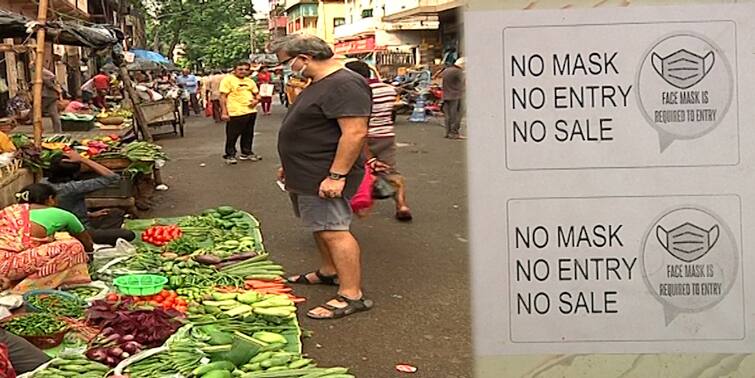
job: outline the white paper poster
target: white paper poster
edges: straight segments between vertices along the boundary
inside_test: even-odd
[[[755,308],[751,283],[755,222],[755,101],[755,54],[755,5],[737,5],[654,7],[578,10],[467,12],[466,16],[469,147],[474,338],[477,355],[545,353],[755,352]]]

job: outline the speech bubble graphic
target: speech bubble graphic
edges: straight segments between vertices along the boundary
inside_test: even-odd
[[[713,42],[704,36],[691,32],[679,32],[663,37],[652,45],[643,56],[638,69],[635,83],[637,99],[641,113],[646,120],[658,133],[660,152],[665,151],[675,140],[689,140],[699,138],[713,131],[724,119],[732,102],[735,82],[732,68],[724,51]]]
[[[653,221],[644,236],[641,248],[642,272],[647,288],[663,307],[667,327],[680,314],[701,312],[712,308],[724,299],[735,283],[740,265],[737,240],[728,225],[718,216],[711,211],[695,206],[682,206],[666,212]]]

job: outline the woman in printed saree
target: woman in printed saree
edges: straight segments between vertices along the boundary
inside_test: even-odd
[[[57,202],[55,190],[47,184],[33,184],[26,187],[16,194],[19,203],[7,207],[0,211],[0,276],[4,276],[17,283],[11,291],[18,293],[23,293],[30,290],[55,288],[61,285],[90,282],[87,265],[88,259],[87,253],[93,250],[92,239],[81,223],[73,213],[55,207]],[[67,232],[74,238],[55,238],[55,233]]]

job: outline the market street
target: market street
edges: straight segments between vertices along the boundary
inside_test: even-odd
[[[472,377],[469,303],[465,149],[467,142],[444,139],[437,118],[426,124],[411,124],[406,121],[407,115],[397,119],[398,167],[407,179],[408,200],[414,214],[414,223],[402,224],[393,218],[393,203],[389,200],[378,203],[371,217],[355,222],[353,229],[362,246],[365,294],[377,303],[371,311],[337,320],[309,320],[300,309],[299,316],[303,329],[314,331],[313,337],[304,339],[304,351],[325,366],[349,366],[357,377],[396,377],[406,375],[395,370],[395,364],[406,363],[419,367],[415,377]],[[225,128],[208,118],[192,116],[187,123],[185,138],[168,136],[157,139],[171,159],[163,171],[163,179],[170,189],[155,196],[153,211],[145,216],[161,217],[196,213],[210,207],[229,205],[250,212],[260,220],[267,252],[291,274],[316,269],[317,255],[311,235],[293,216],[289,199],[275,184],[275,170],[279,165],[276,149],[277,130],[285,109],[275,104],[272,116],[258,118],[254,152],[265,157],[261,162],[242,162],[235,166],[226,166],[221,159]],[[334,295],[334,288],[322,286],[295,286],[296,293],[309,299],[303,306],[306,310],[322,303]]]

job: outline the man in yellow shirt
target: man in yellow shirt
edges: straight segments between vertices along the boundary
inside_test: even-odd
[[[233,73],[224,77],[220,84],[220,91],[221,119],[226,122],[226,140],[224,157],[226,164],[236,164],[236,142],[240,138],[241,153],[238,159],[256,161],[261,160],[261,156],[254,154],[253,149],[253,138],[257,112],[256,108],[260,100],[259,90],[256,84],[250,77],[250,64],[246,62],[236,64]]]

